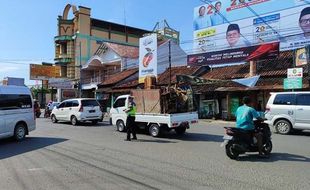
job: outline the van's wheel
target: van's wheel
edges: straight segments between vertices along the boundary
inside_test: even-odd
[[[151,124],[149,127],[149,134],[154,137],[158,137],[160,134],[160,126],[157,124]]]
[[[59,121],[57,120],[55,115],[53,115],[52,114],[51,119],[53,123],[57,123]]]
[[[120,132],[124,132],[125,130],[125,126],[123,121],[122,120],[118,120],[116,124],[118,132],[119,131]]]
[[[24,124],[20,123],[21,124],[17,124],[14,130],[14,138],[16,141],[20,141],[24,140],[27,132],[26,126]]]
[[[71,123],[74,127],[75,126],[78,124],[78,121],[76,117],[75,116],[71,116]]]
[[[183,135],[185,133],[186,129],[186,127],[178,127],[174,129],[177,134],[179,135]]]
[[[280,120],[276,122],[275,127],[276,132],[280,133],[281,134],[286,135],[290,133],[292,128],[291,124],[288,121],[284,120]]]

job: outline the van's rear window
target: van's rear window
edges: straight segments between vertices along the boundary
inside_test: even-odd
[[[82,101],[82,106],[88,107],[86,106],[99,106],[99,103],[95,100],[82,100],[81,103]]]
[[[27,109],[32,108],[32,105],[31,96],[26,94],[25,95],[21,94],[0,94],[0,110],[4,110],[19,109]]]

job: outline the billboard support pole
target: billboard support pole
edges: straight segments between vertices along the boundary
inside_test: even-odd
[[[310,45],[308,45],[304,48],[306,48],[306,59],[307,65],[306,63],[307,68],[307,72],[309,73],[307,73],[308,81],[309,89],[310,87],[310,62],[309,64],[310,60],[309,62],[310,58]]]
[[[169,88],[171,85],[171,40],[169,40],[169,77],[170,75],[169,80]]]

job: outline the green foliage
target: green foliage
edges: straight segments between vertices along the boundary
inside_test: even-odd
[[[39,92],[40,93],[47,94],[51,92],[51,90],[47,88],[42,87],[44,88],[38,87],[31,87],[31,90],[34,96],[34,97],[38,97]]]

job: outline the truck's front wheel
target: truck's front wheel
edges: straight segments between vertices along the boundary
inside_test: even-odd
[[[116,124],[117,128],[118,131],[123,132],[125,131],[125,126],[123,121],[122,120],[118,120]]]
[[[158,137],[160,134],[160,126],[157,124],[151,124],[149,127],[149,131],[150,135],[154,137]]]

